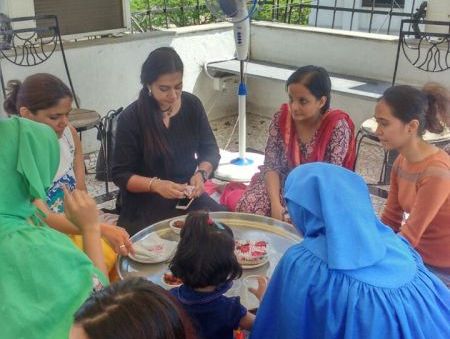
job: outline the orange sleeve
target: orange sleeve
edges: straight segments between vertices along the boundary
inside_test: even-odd
[[[399,232],[400,228],[403,218],[403,210],[399,203],[398,196],[398,180],[397,176],[398,164],[398,157],[394,163],[391,173],[390,182],[390,187],[388,197],[385,208],[384,208],[381,219],[383,223],[391,227],[395,232]]]
[[[438,167],[429,167],[418,183],[418,188],[415,200],[408,219],[401,229],[400,233],[406,237],[413,247],[417,246],[423,234],[435,217],[438,212],[449,197],[450,187],[450,172],[448,168]]]

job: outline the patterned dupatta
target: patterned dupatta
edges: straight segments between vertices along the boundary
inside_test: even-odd
[[[286,154],[289,164],[292,168],[307,162],[318,162],[323,160],[332,135],[337,123],[342,119],[346,121],[351,130],[350,144],[346,155],[343,162],[342,166],[353,171],[356,157],[356,153],[354,129],[354,124],[348,114],[338,109],[331,109],[327,111],[318,129],[317,140],[312,153],[307,159],[301,159],[301,153],[299,144],[297,140],[297,135],[294,123],[290,113],[288,104],[283,104],[280,109],[281,113],[280,118],[280,125],[281,135],[285,146]]]

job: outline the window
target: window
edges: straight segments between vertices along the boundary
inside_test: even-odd
[[[405,0],[362,0],[362,6],[365,7],[372,7],[373,2],[374,3],[374,7],[386,7],[391,8],[389,7],[393,6],[393,8],[404,8],[405,2]]]
[[[34,0],[34,6],[36,15],[45,15],[50,14],[57,15],[61,32],[63,35],[70,34],[77,34],[91,32],[119,29],[125,26],[122,4],[123,0],[57,0]]]

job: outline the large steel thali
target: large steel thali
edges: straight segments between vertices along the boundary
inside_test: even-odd
[[[258,215],[241,213],[223,212],[213,212],[209,214],[213,219],[226,224],[232,228],[235,239],[258,240],[266,240],[269,244],[269,261],[263,266],[256,268],[243,270],[243,274],[241,278],[234,282],[232,289],[228,291],[227,295],[240,295],[244,300],[247,296],[246,289],[242,288],[242,280],[249,275],[264,275],[270,277],[276,265],[286,250],[293,245],[298,243],[303,239],[292,225],[270,218]],[[169,261],[156,264],[142,264],[134,261],[127,257],[119,256],[117,263],[117,271],[121,279],[132,276],[142,276],[155,283],[167,287],[162,284],[162,276],[168,269]],[[134,243],[144,239],[152,232],[156,232],[163,239],[179,241],[179,235],[173,232],[169,226],[169,222],[175,218],[156,223],[145,228],[131,237],[131,241]],[[242,300],[243,304],[248,307],[251,305],[245,305],[245,301]]]

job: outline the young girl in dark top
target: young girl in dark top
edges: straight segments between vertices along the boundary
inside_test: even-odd
[[[253,324],[255,316],[247,311],[245,307],[241,305],[239,297],[227,297],[223,295],[232,287],[233,281],[241,276],[242,269],[234,253],[234,240],[232,230],[226,225],[212,220],[207,213],[199,211],[190,213],[180,234],[181,239],[174,257],[170,265],[170,270],[183,281],[183,285],[170,291],[179,300],[192,319],[197,328],[199,336],[206,339],[212,338],[217,339],[233,338],[233,330],[239,328],[250,330]],[[251,290],[260,300],[265,290],[266,280],[260,279],[258,290]]]

